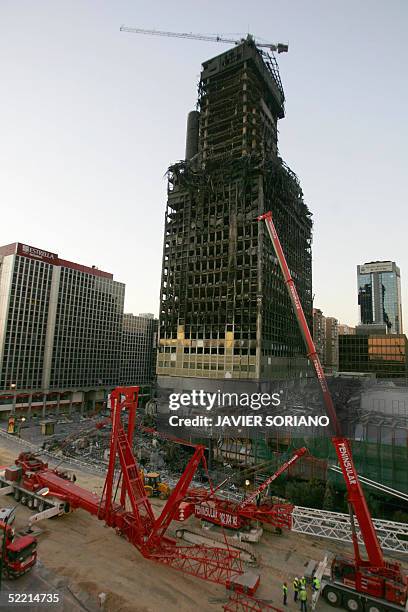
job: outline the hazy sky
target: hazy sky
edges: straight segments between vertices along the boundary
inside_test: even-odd
[[[116,279],[126,283],[126,311],[158,313],[167,166],[184,156],[186,114],[195,107],[201,62],[229,48],[225,45],[120,33],[120,24],[171,31],[228,34],[249,32],[270,41],[290,42],[289,53],[278,56],[286,98],[286,117],[280,123],[280,154],[300,178],[306,200],[314,216],[314,241],[313,245],[315,306],[349,324],[357,323],[356,265],[370,260],[394,259],[401,268],[405,325],[408,329],[407,167],[408,7],[406,0],[374,1],[223,1],[124,1],[2,0],[0,4],[1,122],[0,151],[1,245],[17,240],[58,253],[61,257],[110,271]]]

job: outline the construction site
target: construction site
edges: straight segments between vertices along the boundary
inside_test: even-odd
[[[239,40],[213,39],[232,45],[228,50],[203,63],[198,88],[197,109],[188,114],[185,158],[168,168],[168,198],[165,213],[156,386],[154,397],[145,404],[137,384],[112,388],[106,400],[89,414],[62,407],[54,419],[14,414],[0,429],[0,526],[2,533],[0,610],[13,594],[15,604],[28,604],[32,610],[90,611],[125,612],[193,611],[343,610],[362,612],[408,612],[408,456],[406,415],[370,409],[372,398],[405,396],[404,384],[386,387],[352,378],[326,378],[312,338],[312,216],[295,173],[280,158],[278,148],[278,121],[284,117],[285,99],[276,56],[289,50],[286,44],[258,43],[251,35]],[[160,419],[169,415],[169,394],[199,388],[206,390],[280,390],[283,398],[281,408],[286,414],[324,414],[330,423],[326,437],[287,430],[226,433],[203,429],[170,433],[160,427]],[[201,36],[123,28],[123,32],[195,39]]]

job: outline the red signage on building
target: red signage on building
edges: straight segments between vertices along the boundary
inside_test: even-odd
[[[58,264],[58,254],[52,253],[26,244],[18,243],[17,250],[17,254],[32,258],[52,264]]]

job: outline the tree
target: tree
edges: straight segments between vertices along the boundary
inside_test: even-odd
[[[325,486],[323,482],[314,480],[307,482],[292,481],[287,484],[285,496],[294,504],[314,508],[321,509],[325,490]]]
[[[323,506],[322,504],[323,509],[329,511],[333,511],[337,510],[337,508],[335,492],[330,482],[327,481],[326,484],[324,496],[323,501]]]

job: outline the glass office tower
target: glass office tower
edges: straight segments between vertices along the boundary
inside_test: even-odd
[[[361,324],[386,324],[388,333],[399,334],[403,333],[400,275],[400,269],[394,262],[388,261],[371,262],[357,266],[358,286],[358,301],[360,313],[360,320]]]

